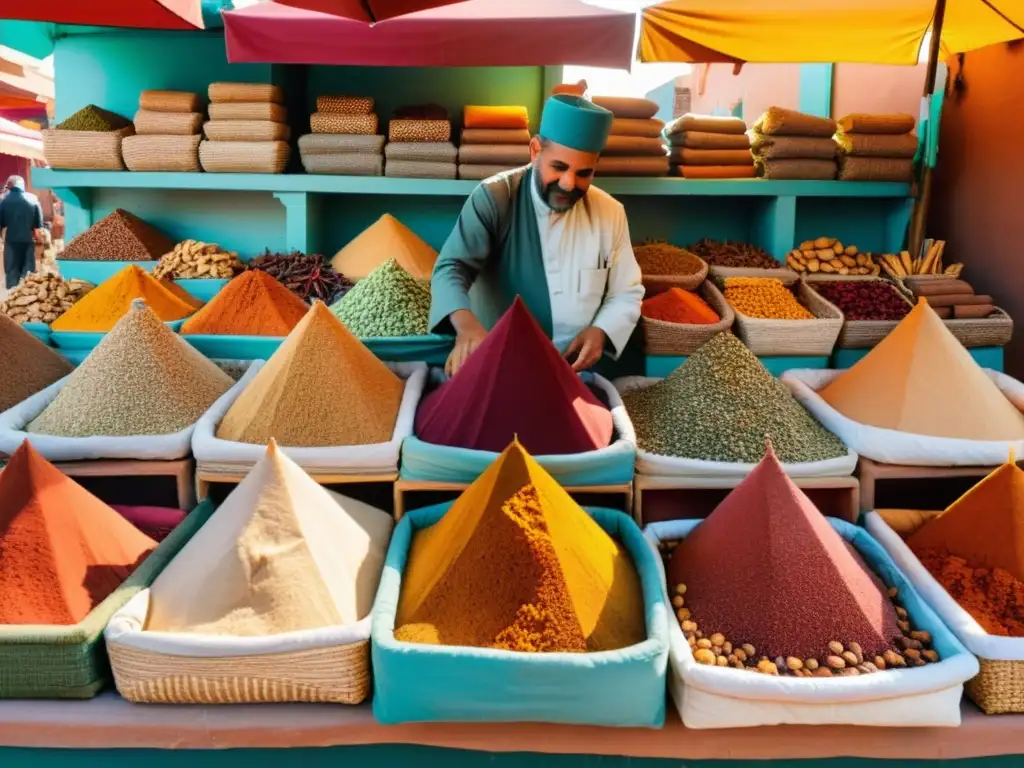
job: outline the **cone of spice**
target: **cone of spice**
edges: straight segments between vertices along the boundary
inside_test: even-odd
[[[207,304],[185,322],[180,331],[182,335],[198,334],[283,337],[288,335],[306,314],[308,307],[301,299],[268,274],[259,270],[252,270],[235,277]]]
[[[54,467],[25,440],[0,475],[0,593],[0,624],[76,625],[125,581],[157,544],[120,515]]]
[[[495,452],[503,450],[516,435],[525,448],[535,455],[575,454],[607,447],[611,442],[613,431],[611,414],[575,373],[531,315],[519,297],[494,327],[480,346],[451,380],[443,384],[422,401],[416,417],[415,429],[417,438],[432,444]]]
[[[524,652],[594,652],[620,649],[643,641],[646,636],[643,595],[639,578],[629,554],[586,513],[518,443],[512,443],[454,503],[438,523],[414,533],[403,576],[395,630],[396,639],[405,642],[503,649]]]
[[[361,280],[330,308],[352,333],[361,338],[422,336],[428,333],[428,320],[431,298],[429,284],[418,280],[401,268],[395,259],[390,259],[371,273],[367,278]]]
[[[435,250],[391,214],[384,214],[380,219],[360,234],[334,256],[330,264],[337,272],[352,280],[364,279],[392,257],[399,266],[417,280],[429,281],[438,255]]]
[[[80,234],[70,240],[57,260],[80,261],[155,261],[175,247],[174,241],[151,225],[128,211],[119,208],[101,219]]]
[[[799,488],[785,474],[769,444],[763,460],[725,500],[674,549],[667,571],[670,591],[680,624],[699,663],[749,669],[767,674],[788,674],[802,677],[865,674],[892,667],[919,666],[939,658],[930,647],[930,635],[912,630],[905,610],[891,602],[899,593],[886,587]]]
[[[406,384],[377,358],[335,318],[322,302],[316,303],[234,402],[217,428],[216,436],[223,440],[259,444],[275,439],[282,445],[292,447],[367,445],[391,441]]]
[[[0,313],[0,371],[4,371],[0,379],[0,412],[3,412],[54,383],[71,372],[73,368],[67,361],[11,319]]]

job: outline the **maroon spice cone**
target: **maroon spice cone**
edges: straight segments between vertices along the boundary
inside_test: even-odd
[[[828,642],[858,642],[866,655],[877,655],[894,646],[901,633],[895,611],[883,585],[868,569],[859,555],[836,531],[802,491],[788,478],[769,444],[761,462],[675,550],[668,569],[670,586],[686,584],[685,603],[705,637],[720,632],[734,645],[752,643],[759,656],[817,658],[828,652]]]
[[[417,413],[415,431],[418,438],[428,443],[500,453],[516,437],[529,453],[536,456],[583,453],[608,446],[613,435],[611,413],[586,386],[548,338],[519,297],[505,313],[455,376],[424,399]]]

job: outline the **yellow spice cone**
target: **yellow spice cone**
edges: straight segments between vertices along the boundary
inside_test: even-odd
[[[335,255],[330,264],[336,271],[353,280],[365,278],[389,259],[394,258],[401,268],[418,280],[429,280],[438,255],[435,250],[391,214],[384,214],[379,220],[365,230]]]

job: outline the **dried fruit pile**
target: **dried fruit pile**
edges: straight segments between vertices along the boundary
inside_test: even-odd
[[[912,307],[902,297],[894,286],[882,280],[876,281],[857,281],[814,283],[812,287],[826,299],[837,306],[843,313],[847,321],[880,320],[898,321],[907,315]]]
[[[57,275],[45,273],[29,273],[18,286],[10,291],[6,300],[0,304],[0,312],[19,323],[52,323],[95,286],[82,280],[65,281]]]
[[[798,247],[787,254],[786,261],[788,266],[795,271],[803,273],[824,273],[844,275],[879,275],[881,270],[871,254],[862,252],[854,245],[846,246],[836,238],[822,237],[816,240],[803,242]]]
[[[159,279],[166,278],[191,279],[197,278],[230,279],[245,269],[238,257],[237,252],[223,250],[218,244],[201,242],[189,239],[176,244],[172,250],[161,257],[153,272],[154,277]]]
[[[268,249],[265,254],[248,261],[247,268],[261,270],[271,275],[301,298],[309,303],[318,299],[330,305],[343,297],[352,286],[351,282],[332,268],[323,255],[319,254],[307,255],[297,251],[288,254],[271,253]]]
[[[704,238],[687,248],[711,266],[756,268],[765,269],[778,269],[784,266],[768,252],[755,245],[741,242],[717,241],[708,238]]]

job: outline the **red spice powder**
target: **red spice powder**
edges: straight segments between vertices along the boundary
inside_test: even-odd
[[[0,624],[76,625],[121,584],[157,544],[112,509],[67,477],[34,450],[26,440],[0,474]]]
[[[585,385],[547,337],[519,297],[513,305],[498,322],[456,375],[425,398],[419,407],[415,424],[416,435],[423,441],[435,444],[496,452],[502,451],[516,438],[534,456],[581,453],[609,446],[613,430],[611,413]]]
[[[894,646],[901,633],[893,606],[882,585],[855,551],[834,529],[803,492],[792,483],[770,448],[760,465],[675,549],[669,568],[670,584],[686,584],[686,604],[705,636],[721,631],[732,643],[752,643],[760,655],[814,657],[824,654],[830,641],[859,643],[865,654],[876,655]]]
[[[1001,636],[1024,637],[1024,583],[1002,568],[974,568],[964,558],[939,550],[930,549],[917,554],[921,562],[949,593],[979,624],[988,634]]]
[[[666,291],[643,301],[641,311],[643,316],[650,319],[682,324],[713,324],[719,322],[720,318],[713,308],[698,295],[674,286]]]

